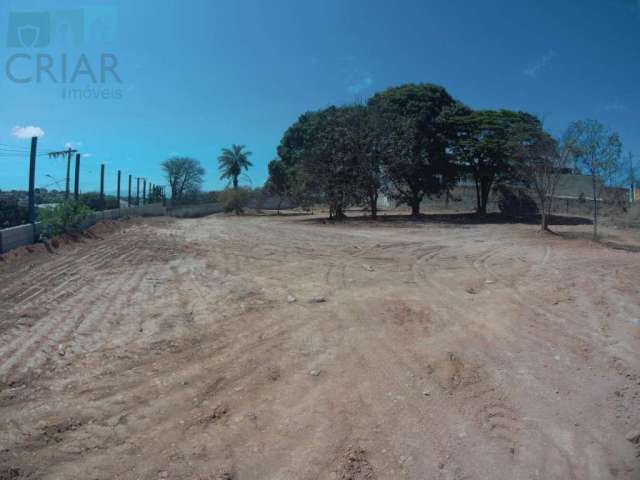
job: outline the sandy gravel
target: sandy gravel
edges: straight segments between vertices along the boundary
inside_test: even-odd
[[[95,237],[0,263],[0,479],[368,479],[640,479],[640,448],[630,434],[640,428],[640,257],[637,232],[609,230],[613,248],[586,241],[589,226],[560,226],[564,236],[538,235],[534,225],[366,222],[330,226],[305,217],[212,217],[194,220],[152,219],[99,226]]]

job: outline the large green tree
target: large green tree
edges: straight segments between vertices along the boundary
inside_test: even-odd
[[[464,109],[449,116],[448,123],[453,133],[453,140],[451,144],[451,151],[455,157],[460,170],[470,176],[474,181],[476,189],[477,207],[477,213],[486,214],[488,199],[492,188],[497,184],[510,179],[514,178],[514,157],[523,131],[530,130],[535,130],[539,122],[534,116],[525,112],[517,112],[506,110],[489,110],[475,111],[468,109]]]
[[[361,107],[330,107],[319,111],[305,113],[286,131],[278,148],[278,153],[287,169],[290,183],[292,196],[302,204],[324,203],[328,205],[330,218],[342,218],[348,206],[359,204],[363,200],[365,188],[360,166],[360,148],[356,143],[356,135],[353,131]]]
[[[441,193],[449,188],[453,183],[456,173],[447,151],[449,131],[446,115],[449,110],[455,107],[456,102],[443,87],[431,84],[408,84],[388,89],[375,95],[369,100],[368,105],[379,124],[384,126],[380,133],[382,167],[386,181],[385,190],[389,196],[399,202],[410,205],[413,217],[419,215],[421,202],[427,196]]]
[[[221,180],[228,180],[232,184],[234,189],[238,189],[238,179],[242,172],[248,170],[252,165],[249,159],[252,153],[245,150],[246,146],[233,144],[230,149],[226,148],[222,148],[222,153],[218,158],[219,168],[221,175]]]

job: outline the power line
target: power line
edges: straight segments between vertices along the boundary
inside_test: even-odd
[[[18,149],[24,149],[22,150],[28,151],[28,148],[21,145],[15,145],[0,143],[0,147],[6,147]]]

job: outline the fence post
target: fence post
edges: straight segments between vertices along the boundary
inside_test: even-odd
[[[120,200],[121,192],[120,188],[121,182],[121,172],[119,169],[117,172],[117,208],[120,209]]]
[[[146,186],[147,184],[146,179],[143,179],[143,186],[142,201],[143,206],[146,202]]]
[[[37,141],[37,137],[32,137],[31,141],[30,160],[29,177],[28,208],[28,219],[32,226],[32,241],[35,242],[36,238],[36,228],[35,224],[36,220],[35,201],[35,177],[36,161]]]
[[[133,175],[129,174],[128,179],[128,208],[131,208],[132,198],[132,176]]]
[[[104,200],[104,181],[105,165],[101,163],[100,174],[100,206],[101,210],[104,210],[105,205]]]
[[[67,157],[66,179],[65,186],[65,200],[68,200],[70,192],[70,167],[72,151],[71,147],[69,147]]]
[[[78,153],[76,154],[75,165],[75,169],[74,190],[74,200],[77,201],[79,200],[79,186],[80,164],[80,159],[81,155]]]

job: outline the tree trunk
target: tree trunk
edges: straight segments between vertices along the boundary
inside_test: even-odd
[[[547,231],[548,229],[548,217],[545,211],[543,210],[541,213],[541,231]]]
[[[233,178],[233,186],[234,190],[237,190],[238,186],[238,178],[239,177],[235,176]]]
[[[378,196],[377,192],[372,192],[369,197],[369,199],[371,214],[372,219],[376,219],[377,217],[377,202]]]
[[[476,190],[476,199],[477,203],[476,208],[477,213],[482,213],[481,210],[481,203],[480,188],[479,179],[475,176],[474,175],[474,179]]]
[[[483,177],[480,181],[480,204],[479,213],[483,215],[487,213],[487,207],[488,199],[493,181],[493,178]]]
[[[417,219],[420,215],[420,201],[421,200],[413,198],[411,202],[411,209],[412,211],[411,216]]]

